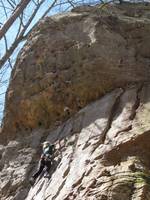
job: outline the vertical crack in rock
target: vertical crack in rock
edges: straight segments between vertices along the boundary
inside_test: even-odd
[[[131,124],[130,124],[126,127],[118,131],[115,136],[116,138],[120,133],[125,132],[127,132],[131,130],[132,130],[132,124],[136,116],[137,109],[139,108],[140,104],[140,99],[139,95],[143,87],[143,84],[139,84],[141,85],[137,86],[136,95],[136,97],[134,105],[132,107],[131,113],[129,117],[129,119],[131,122]]]
[[[116,99],[112,107],[108,121],[106,128],[103,133],[102,139],[102,143],[104,143],[106,138],[107,133],[111,127],[112,121],[113,121],[113,117],[114,117],[118,106],[120,101],[121,96],[123,95],[124,91],[125,90],[121,89],[122,91],[121,92]]]
[[[115,112],[119,104],[121,96],[122,96],[124,92],[122,88],[122,91],[118,97],[116,99],[112,107],[108,121],[107,125],[103,133],[102,140],[101,142],[104,143],[106,138],[107,133],[111,127],[111,126],[113,119],[114,115],[115,117]]]
[[[113,105],[112,106],[108,120],[106,127],[102,134],[101,139],[96,143],[94,148],[92,152],[92,153],[96,150],[99,145],[103,143],[104,144],[106,137],[107,133],[111,127],[111,126],[113,119],[114,115],[115,117],[116,110],[119,104],[121,96],[123,95],[124,91],[121,87],[121,92],[119,94],[116,98]]]
[[[138,94],[136,96],[136,100],[134,106],[133,106],[131,114],[129,118],[131,118],[129,119],[133,121],[136,115],[136,112],[138,108],[140,105],[140,99],[139,95],[143,87],[143,84],[140,84],[140,86],[138,86],[136,94]]]

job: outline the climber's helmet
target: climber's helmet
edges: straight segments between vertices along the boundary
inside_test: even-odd
[[[43,147],[43,149],[44,149],[50,146],[51,145],[49,141],[46,141],[42,143]]]

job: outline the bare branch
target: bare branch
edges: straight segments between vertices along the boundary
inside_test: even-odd
[[[22,40],[23,36],[21,34],[12,45],[7,51],[4,55],[0,61],[0,67],[1,69],[3,65],[4,65],[8,58],[10,58],[10,57],[14,51],[17,47],[18,45]]]
[[[11,0],[7,0],[7,1],[12,8],[15,8],[16,4],[12,1]]]
[[[33,19],[38,11],[40,7],[44,2],[46,0],[42,0],[39,5],[38,5],[29,19],[27,23],[24,27],[20,34],[19,34],[11,46],[7,51],[3,57],[1,58],[0,63],[0,68],[1,68],[12,54],[17,47],[19,43],[25,39],[24,34],[31,23]]]
[[[16,8],[14,12],[11,16],[5,23],[1,29],[0,32],[0,40],[3,36],[4,37],[5,34],[14,22],[23,11],[27,6],[29,4],[31,0],[22,0],[18,6]]]
[[[25,26],[23,23],[23,12],[20,17],[19,15],[20,22],[17,34],[15,40],[17,39],[20,33],[22,27],[26,27]]]
[[[2,0],[0,1],[4,10],[4,12],[7,19],[8,17],[7,13],[6,8],[3,1]]]
[[[6,93],[4,92],[2,93],[0,93],[0,95],[2,95]]]
[[[54,0],[53,2],[45,12],[40,19],[40,20],[47,16],[47,15],[54,6],[56,4],[57,0]]]
[[[73,2],[69,0],[68,1],[68,2],[74,9],[75,6]]]
[[[33,3],[37,6],[38,6],[39,2],[37,4],[35,0],[32,0]]]

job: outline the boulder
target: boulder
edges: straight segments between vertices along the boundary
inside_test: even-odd
[[[94,7],[90,6],[76,8],[67,13],[46,18],[42,21],[34,28],[29,37],[27,42],[18,56],[17,61],[12,73],[9,88],[7,93],[4,120],[3,121],[3,132],[7,132],[7,136],[15,137],[17,132],[23,131],[28,132],[37,127],[43,127],[48,128],[54,126],[57,121],[64,121],[89,103],[97,99],[109,91],[118,87],[123,87],[129,84],[139,82],[148,81],[150,74],[149,66],[150,54],[150,45],[148,41],[150,40],[150,18],[149,14],[150,8],[150,4],[131,4],[127,3],[122,5],[107,5],[102,7],[99,5]]]

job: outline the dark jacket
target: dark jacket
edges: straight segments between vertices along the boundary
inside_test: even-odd
[[[51,161],[54,151],[54,145],[51,145],[43,149],[43,154],[42,152],[41,159],[42,159],[46,161]]]

